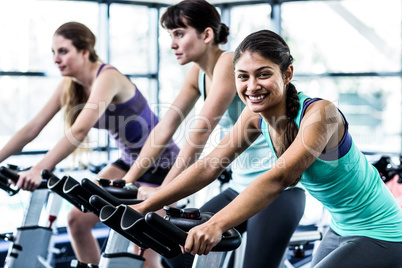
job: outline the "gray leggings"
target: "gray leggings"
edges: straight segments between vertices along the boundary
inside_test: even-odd
[[[336,233],[330,228],[324,237],[313,257],[312,266],[310,267],[319,268],[348,268],[354,267],[375,268],[382,267],[393,268],[402,267],[402,242],[389,242],[375,239],[363,236],[354,236],[342,237]]]

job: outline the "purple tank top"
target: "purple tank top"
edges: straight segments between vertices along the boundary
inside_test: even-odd
[[[121,158],[126,164],[131,165],[135,162],[147,138],[151,131],[159,121],[155,114],[151,110],[146,100],[137,87],[136,93],[133,98],[122,104],[110,104],[94,126],[94,128],[107,130],[111,138],[115,140],[117,146],[121,152]],[[179,151],[179,149],[172,139],[165,150],[155,164],[155,166],[168,167],[172,166]],[[97,77],[105,64],[102,64],[97,73]],[[114,67],[104,68],[106,69],[115,69]]]

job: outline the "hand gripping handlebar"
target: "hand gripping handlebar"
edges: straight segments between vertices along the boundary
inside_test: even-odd
[[[14,186],[13,188],[11,183],[9,183],[9,180],[14,181],[12,182],[17,183],[19,179],[19,174],[17,173],[18,169],[16,169],[16,170],[2,166],[0,168],[0,188],[7,192],[10,196],[12,196],[18,193],[19,189],[16,189]],[[47,182],[45,178],[38,187],[38,189],[43,189],[47,188]]]
[[[195,220],[191,219],[187,219],[173,220],[172,217],[170,221],[164,219],[160,216],[154,212],[150,212],[144,217],[147,223],[154,228],[154,230],[160,233],[168,233],[171,238],[177,243],[184,246],[187,237],[187,233],[183,229],[190,229],[196,226],[201,224],[211,218],[213,214],[211,213],[201,213],[201,218]],[[223,233],[222,239],[216,246],[212,248],[212,251],[229,251],[234,250],[240,246],[241,242],[241,235],[237,230],[233,228]]]

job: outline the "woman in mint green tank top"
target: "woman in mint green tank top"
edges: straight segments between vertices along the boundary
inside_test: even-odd
[[[270,205],[286,188],[300,182],[332,215],[330,227],[313,257],[312,267],[344,267],[402,267],[402,211],[393,197],[380,178],[378,173],[357,148],[349,133],[346,119],[333,103],[326,100],[312,99],[297,90],[291,82],[293,74],[292,56],[286,43],[280,36],[269,30],[262,30],[249,35],[237,48],[234,57],[235,78],[238,95],[247,106],[234,127],[219,145],[235,143],[240,147],[227,147],[219,146],[206,156],[190,167],[162,190],[134,208],[143,213],[157,209],[167,203],[173,202],[196,191],[210,181],[243,151],[262,133],[268,142],[272,151],[278,157],[274,166],[256,179],[229,204],[217,213],[207,222],[190,230],[185,245],[185,251],[194,254],[207,254],[221,239],[223,232],[238,225]],[[215,165],[218,160],[222,165]]]

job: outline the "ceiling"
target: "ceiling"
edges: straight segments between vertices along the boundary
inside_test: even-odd
[[[262,3],[267,3],[271,4],[287,2],[296,1],[310,1],[308,0],[208,0],[208,2],[214,5],[218,5],[233,4],[237,5],[241,4]],[[171,5],[180,2],[180,0],[92,0],[96,2],[115,3],[137,3],[151,5],[149,4],[154,4]]]

